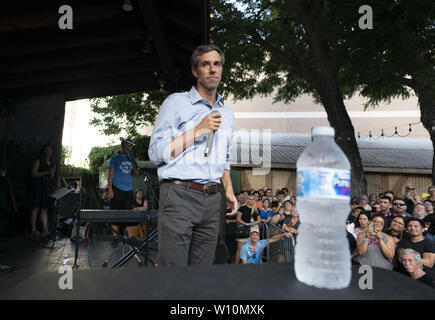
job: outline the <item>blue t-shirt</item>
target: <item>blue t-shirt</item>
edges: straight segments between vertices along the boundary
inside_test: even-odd
[[[132,171],[134,167],[134,163],[133,163],[131,155],[127,156],[121,153],[112,157],[110,161],[109,168],[114,169],[113,184],[115,187],[123,191],[133,191],[132,178]]]
[[[268,240],[259,240],[256,245],[255,250],[255,256],[253,250],[252,252],[251,243],[249,239],[242,247],[240,256],[242,260],[246,260],[247,264],[258,263],[262,263],[262,254],[264,249],[267,245],[268,244]]]
[[[266,220],[270,217],[273,217],[274,215],[274,211],[271,209],[270,209],[266,212],[267,211],[263,208],[260,209],[261,217],[262,219]]]

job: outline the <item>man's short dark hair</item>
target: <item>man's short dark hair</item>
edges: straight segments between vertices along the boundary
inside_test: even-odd
[[[277,195],[279,195],[277,196],[281,195],[285,196],[285,193],[283,191],[279,191]]]
[[[406,226],[408,226],[409,222],[413,221],[417,221],[422,225],[420,226],[424,227],[424,223],[423,220],[416,217],[410,217],[406,219]]]
[[[387,196],[383,196],[379,198],[381,199],[379,200],[385,199],[383,200],[388,200],[391,204],[391,198]]]
[[[274,208],[274,207],[278,207],[279,203],[279,202],[275,200],[276,201],[272,201],[271,207]]]
[[[288,193],[288,188],[285,187],[280,190],[282,191],[287,191]]]
[[[260,195],[259,191],[254,191],[253,194],[255,195],[256,194]]]
[[[204,54],[213,51],[217,51],[221,57],[222,66],[223,64],[224,66],[225,59],[224,55],[221,49],[216,46],[212,44],[204,44],[206,45],[202,45],[198,46],[192,54],[191,59],[191,66],[196,69],[198,64],[199,58]]]

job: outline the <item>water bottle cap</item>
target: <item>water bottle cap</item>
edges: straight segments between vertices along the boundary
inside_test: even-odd
[[[315,127],[313,128],[312,129],[312,136],[330,136],[334,137],[335,136],[335,132],[334,128],[330,127]]]

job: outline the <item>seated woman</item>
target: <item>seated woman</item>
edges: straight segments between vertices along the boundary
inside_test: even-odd
[[[395,244],[392,237],[382,232],[385,224],[385,219],[381,216],[377,215],[370,221],[374,224],[369,224],[369,228],[359,233],[357,240],[357,248],[359,255],[359,259],[360,265],[368,265],[385,269],[392,270],[393,268],[392,260],[395,254]]]
[[[142,210],[147,211],[148,209],[148,200],[144,197],[144,193],[142,189],[138,189],[135,194],[135,201],[133,206],[133,210]]]
[[[138,189],[135,193],[135,198],[133,206],[133,210],[138,211],[147,211],[148,209],[148,201],[144,196],[144,192],[142,189]],[[145,222],[142,222],[142,223],[135,226],[131,229],[131,233],[132,237],[142,237],[146,235],[147,233],[147,227]]]

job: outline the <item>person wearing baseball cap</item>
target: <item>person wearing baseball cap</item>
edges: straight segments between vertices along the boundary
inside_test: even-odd
[[[265,247],[269,244],[280,240],[286,237],[291,237],[291,233],[285,233],[273,236],[271,239],[260,240],[260,231],[258,225],[254,225],[250,231],[250,240],[245,243],[242,247],[241,254],[241,259],[243,264],[262,263],[262,255]]]

